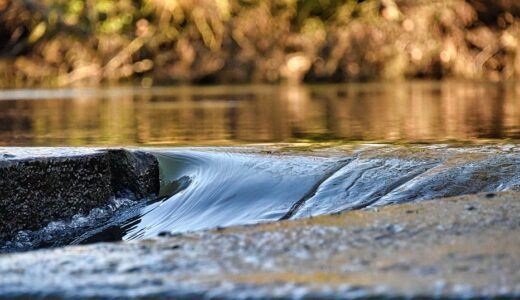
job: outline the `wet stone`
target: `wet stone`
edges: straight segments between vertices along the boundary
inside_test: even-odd
[[[476,207],[472,205],[466,205],[465,208],[466,210],[471,211],[476,210]]]
[[[106,299],[111,298],[221,298],[225,299],[304,298],[336,299],[383,298],[457,299],[492,298],[517,299],[520,295],[520,223],[514,222],[520,213],[520,193],[496,193],[495,201],[489,201],[484,194],[464,196],[417,203],[380,207],[377,213],[373,210],[349,212],[334,216],[321,216],[310,219],[294,220],[189,233],[146,240],[76,246],[0,256],[0,298],[48,297],[69,299],[86,298]],[[469,205],[478,206],[478,214],[465,208]],[[377,239],[390,234],[391,238]]]
[[[158,163],[152,155],[122,150],[111,150],[73,149],[69,150],[57,148],[53,151],[46,148],[27,148],[22,150],[17,148],[6,148],[4,152],[9,151],[16,154],[4,153],[0,157],[0,210],[0,240],[10,238],[15,233],[21,230],[32,230],[40,228],[52,221],[71,217],[77,214],[84,214],[95,208],[105,205],[111,197],[130,194],[137,198],[157,194],[159,189],[158,182]]]

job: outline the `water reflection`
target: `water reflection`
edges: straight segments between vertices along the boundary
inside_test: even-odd
[[[0,120],[0,145],[137,145],[220,144],[297,141],[302,140],[387,141],[419,141],[464,140],[482,138],[520,138],[520,85],[506,84],[446,82],[442,83],[356,84],[325,86],[264,86],[159,88],[144,90],[121,89],[57,92],[0,92]],[[10,95],[16,95],[17,100],[9,100]]]

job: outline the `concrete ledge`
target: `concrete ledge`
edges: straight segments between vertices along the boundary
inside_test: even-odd
[[[432,299],[518,299],[520,295],[520,193],[500,193],[475,195],[426,201],[418,204],[395,205],[368,211],[354,211],[337,215],[238,227],[130,242],[107,243],[51,249],[0,256],[0,298],[65,298],[112,299],[116,298],[237,299]]]
[[[26,148],[2,148],[0,152],[0,239],[6,239],[12,237],[17,231],[27,229],[37,229],[54,220],[67,218],[79,213],[85,213],[94,208],[105,204],[110,197],[129,193],[139,198],[157,194],[159,190],[159,176],[158,163],[152,155],[136,151],[116,150],[66,149]]]

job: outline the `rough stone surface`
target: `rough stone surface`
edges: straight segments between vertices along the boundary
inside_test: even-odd
[[[183,298],[348,298],[378,297],[393,298],[520,298],[520,194],[511,192],[456,197],[345,213],[308,219],[294,220],[186,234],[132,242],[110,243],[70,247],[0,256],[0,297],[8,298],[27,297],[70,298],[172,297]]]
[[[152,155],[139,151],[129,151],[120,149],[118,150],[108,150],[110,166],[112,191],[114,195],[119,196],[127,192],[131,192],[136,198],[142,198],[152,194],[158,194],[160,188],[159,183],[159,168],[157,159]]]
[[[94,208],[105,204],[110,197],[125,192],[131,192],[137,197],[158,193],[159,186],[157,161],[152,156],[137,152],[132,152],[121,150],[57,149],[50,150],[37,148],[1,148],[0,156],[0,239],[8,238],[18,231],[24,229],[37,229],[54,220],[70,217],[79,213],[85,213]]]

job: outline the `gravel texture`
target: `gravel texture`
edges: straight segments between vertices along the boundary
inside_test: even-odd
[[[471,195],[350,212],[335,215],[191,233],[131,242],[97,244],[4,255],[0,257],[0,297],[97,298],[142,297],[212,298],[359,298],[372,297],[441,298],[520,297],[520,194],[511,192]]]

